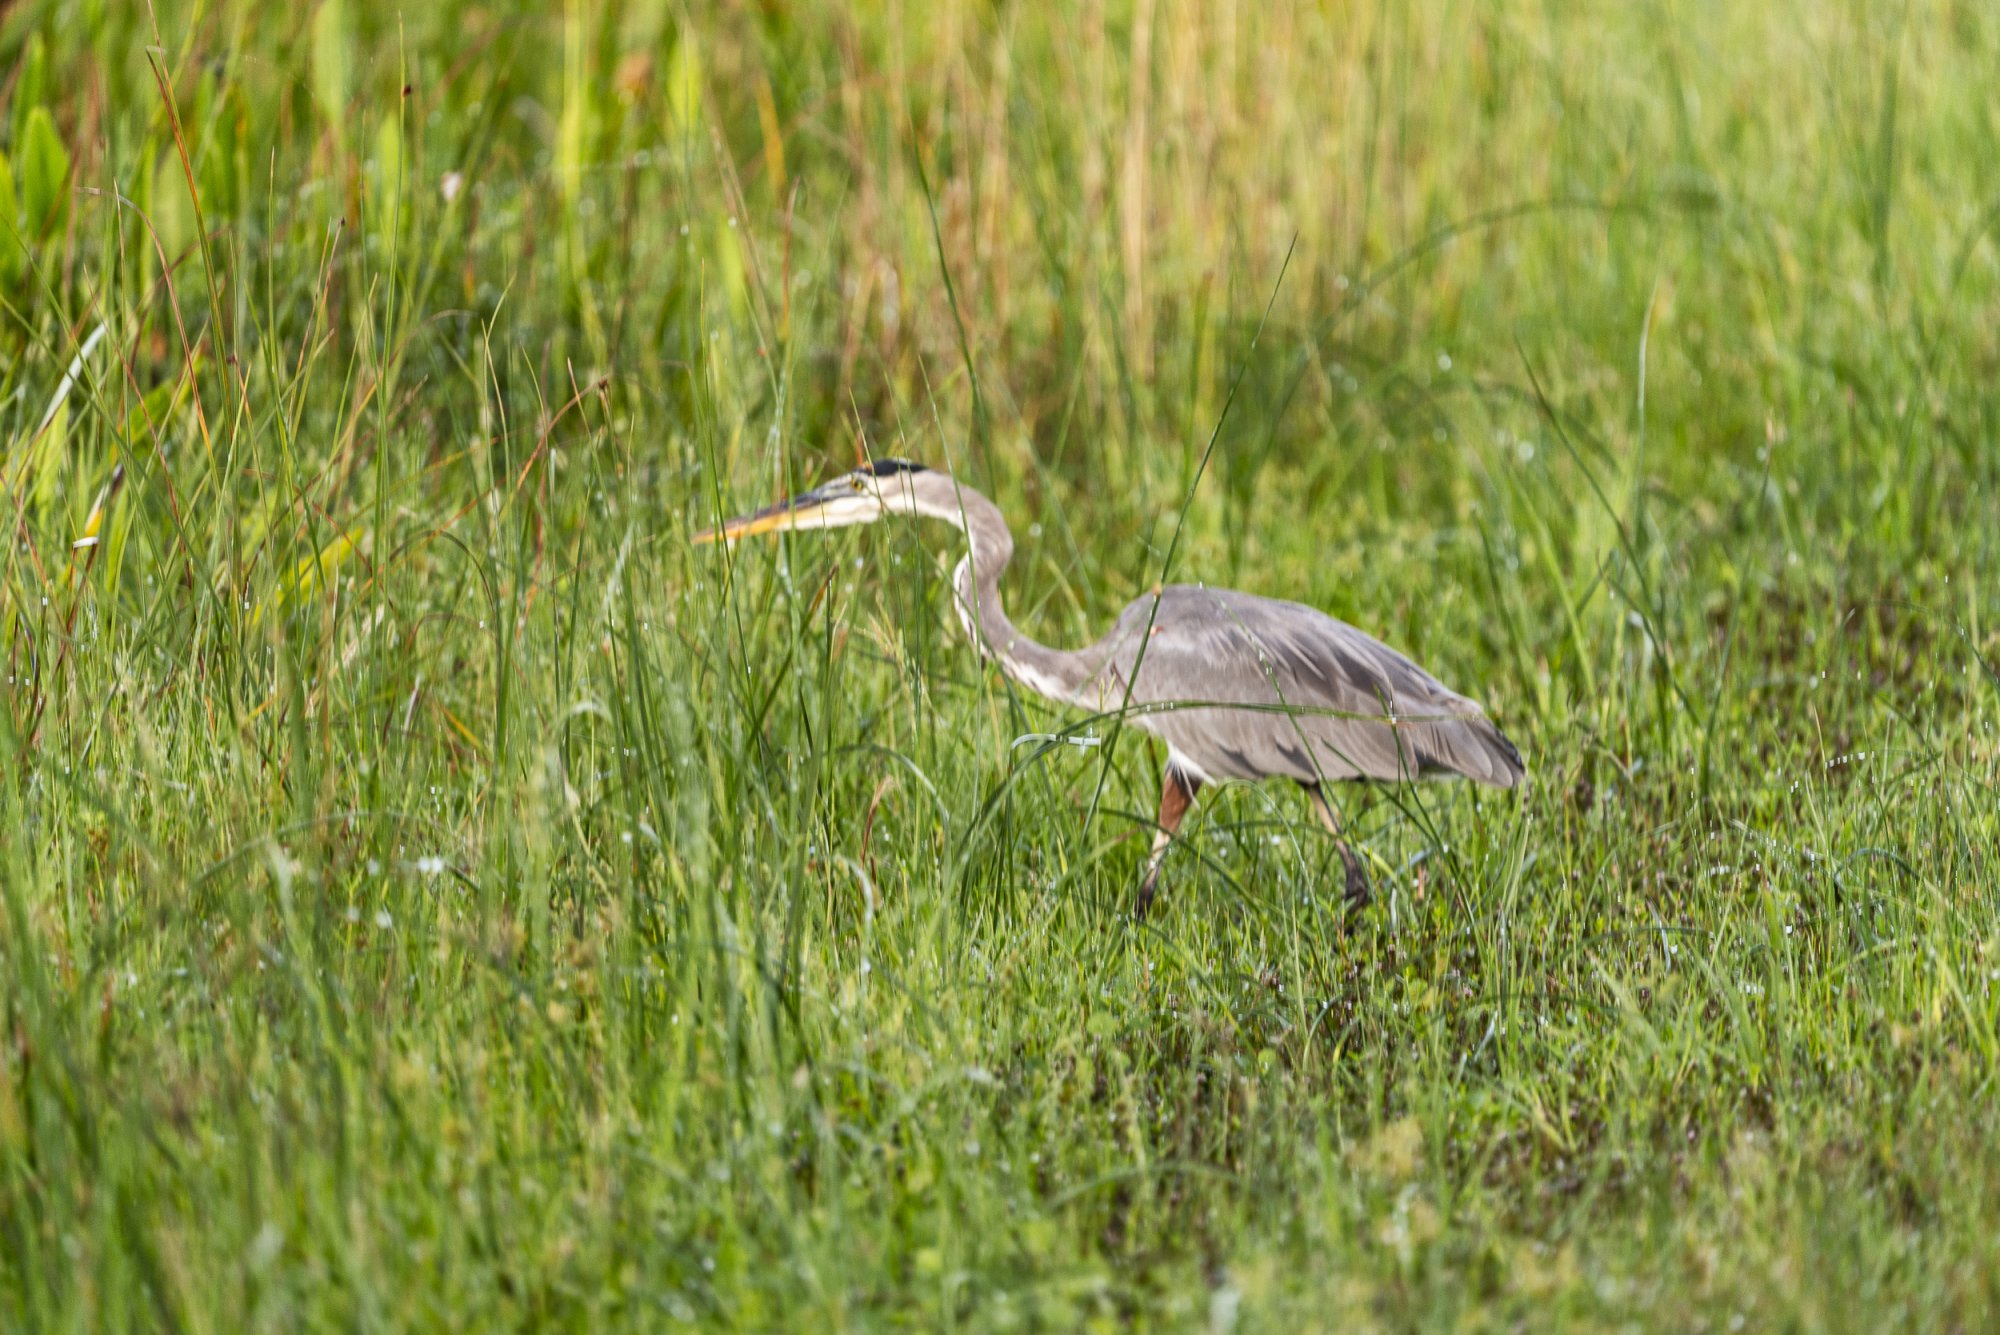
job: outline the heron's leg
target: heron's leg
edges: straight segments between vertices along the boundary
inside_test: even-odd
[[[1169,764],[1164,771],[1156,832],[1144,877],[1139,888],[1136,905],[1136,918],[1145,919],[1153,899],[1166,849],[1181,823],[1200,785],[1200,781],[1182,773]]]
[[[1364,908],[1372,901],[1372,893],[1365,870],[1344,835],[1338,818],[1325,795],[1322,785],[1316,783],[1305,785],[1319,819],[1333,837],[1345,871],[1345,892],[1350,908],[1357,909]]]

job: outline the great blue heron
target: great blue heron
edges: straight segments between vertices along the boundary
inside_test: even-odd
[[[1151,903],[1166,850],[1201,785],[1224,780],[1290,779],[1303,787],[1341,854],[1349,903],[1360,907],[1370,898],[1367,879],[1325,794],[1325,782],[1463,776],[1494,787],[1513,787],[1526,777],[1520,753],[1475,702],[1450,690],[1412,661],[1361,631],[1308,606],[1199,585],[1160,586],[1130,602],[1104,637],[1084,650],[1047,648],[1015,629],[1002,608],[998,585],[1015,547],[1007,524],[994,503],[946,473],[901,460],[879,460],[791,499],[695,535],[698,543],[779,531],[846,527],[897,514],[939,519],[961,529],[971,548],[953,574],[954,601],[969,638],[1015,682],[1054,701],[1096,712],[1127,710],[1132,723],[1168,745],[1155,837],[1135,906],[1143,919]]]

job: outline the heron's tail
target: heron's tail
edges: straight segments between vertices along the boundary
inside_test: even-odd
[[[1525,782],[1528,773],[1517,747],[1491,720],[1480,714],[1431,724],[1421,730],[1426,735],[1417,740],[1415,759],[1420,777],[1461,776],[1484,785],[1500,788],[1513,788]]]
[[[1528,776],[1525,764],[1516,746],[1497,726],[1488,721],[1484,725],[1489,753],[1493,758],[1495,777],[1486,781],[1497,787],[1514,787],[1525,783]]]

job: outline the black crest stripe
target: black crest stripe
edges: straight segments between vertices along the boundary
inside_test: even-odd
[[[929,471],[925,466],[908,460],[892,458],[872,460],[864,470],[877,477],[885,477],[903,473],[915,473]]]

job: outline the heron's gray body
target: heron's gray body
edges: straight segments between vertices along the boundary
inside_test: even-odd
[[[1474,701],[1451,690],[1406,657],[1373,637],[1310,606],[1200,585],[1169,585],[1131,601],[1099,642],[1077,652],[1050,649],[1019,633],[1003,612],[997,582],[1012,553],[1012,539],[996,507],[978,494],[957,486],[948,518],[965,529],[972,549],[953,578],[962,620],[975,643],[1018,682],[1043,695],[1098,712],[1125,710],[1133,724],[1167,742],[1171,764],[1195,782],[1288,778],[1307,785],[1351,779],[1393,781],[1457,775],[1496,787],[1512,787],[1526,775],[1519,753]]]
[[[899,461],[880,461],[780,505],[729,521],[701,539],[871,522],[889,513],[943,519],[964,531],[971,550],[954,572],[953,591],[962,623],[974,645],[1021,685],[1048,698],[1098,713],[1122,712],[1134,725],[1165,740],[1169,752],[1154,847],[1137,901],[1142,917],[1151,898],[1167,845],[1199,788],[1210,781],[1284,778],[1304,785],[1342,854],[1350,900],[1366,902],[1368,883],[1325,797],[1325,782],[1343,780],[1398,781],[1457,775],[1496,787],[1512,787],[1526,777],[1520,754],[1477,703],[1449,689],[1406,657],[1370,636],[1309,606],[1199,585],[1166,586],[1132,601],[1101,640],[1081,650],[1058,650],[1018,632],[1004,612],[998,585],[1013,552],[1013,539],[997,506],[946,474]]]
[[[1128,708],[1132,724],[1163,739],[1170,749],[1170,762],[1200,782],[1288,778],[1304,784],[1358,779],[1390,781],[1458,775],[1501,788],[1514,785],[1525,774],[1518,752],[1472,700],[1451,690],[1404,656],[1372,637],[1310,606],[1197,585],[1174,585],[1132,601],[1103,640],[1084,655],[1101,663],[1072,698],[1080,706],[1106,711]]]

